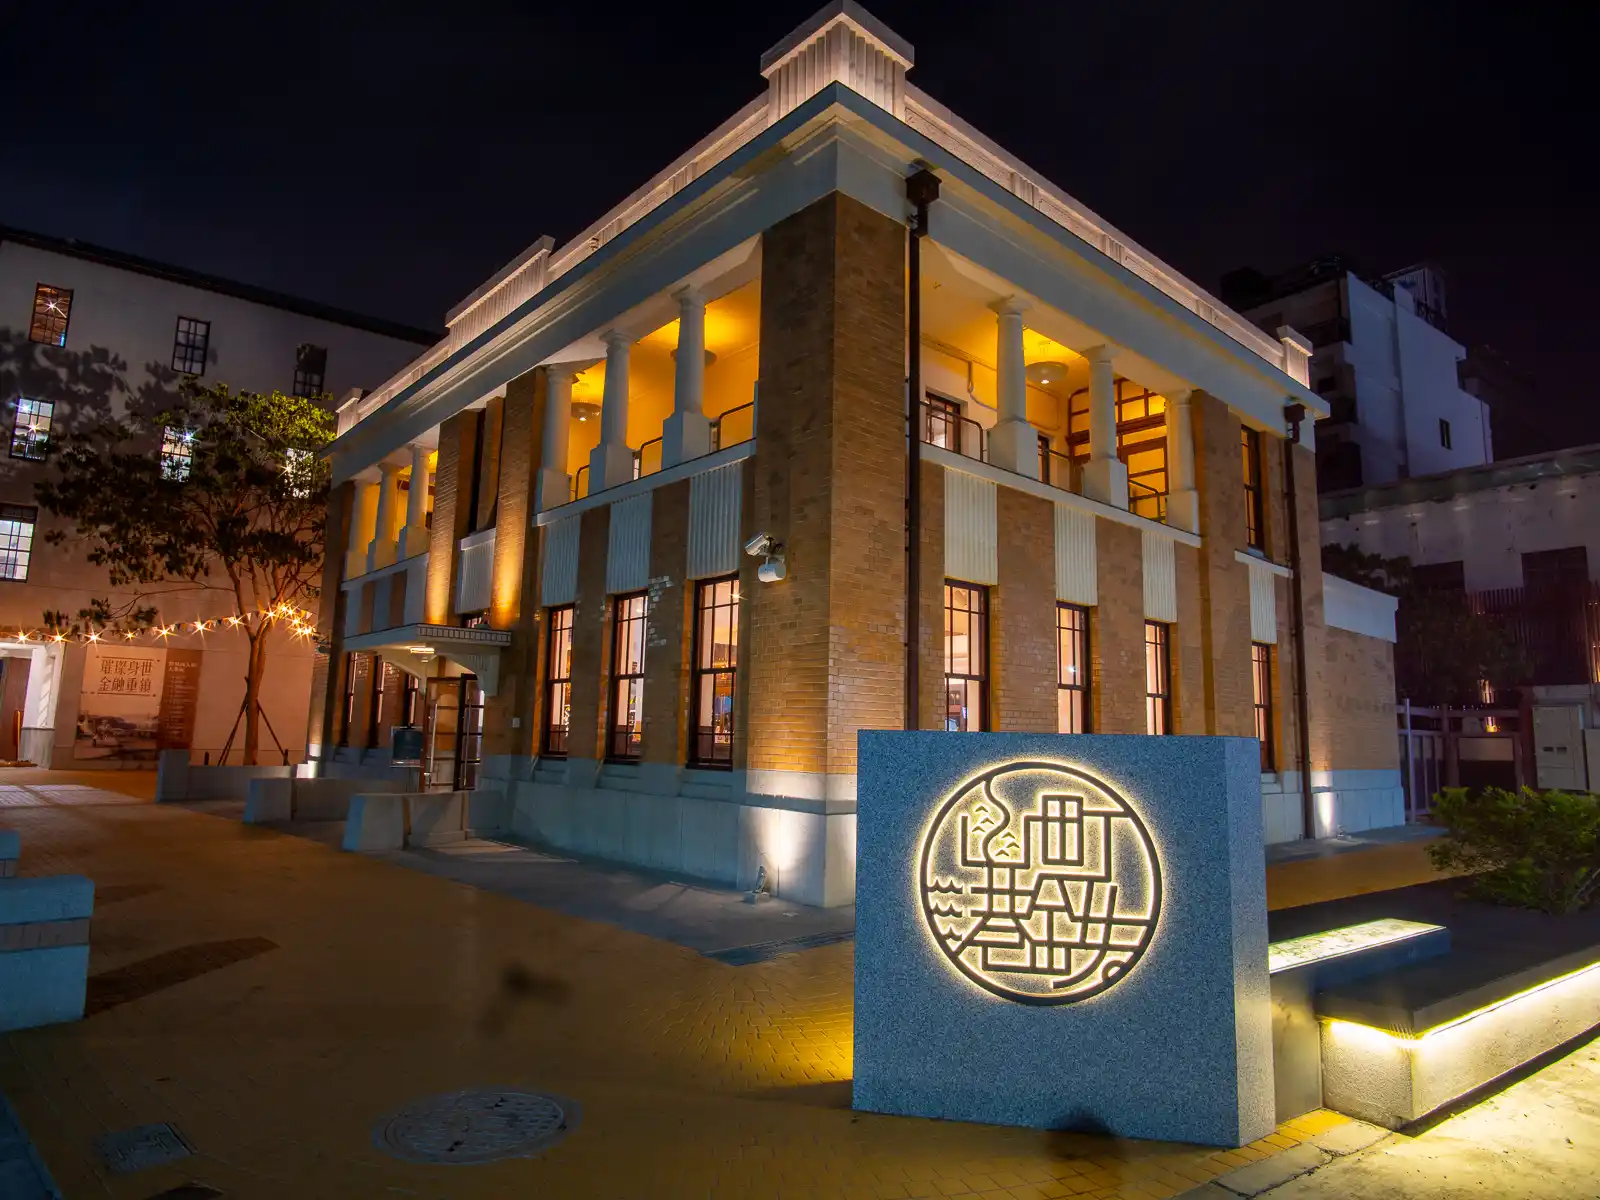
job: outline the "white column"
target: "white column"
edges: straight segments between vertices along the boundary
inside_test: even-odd
[[[603,335],[607,350],[601,418],[601,439],[590,455],[589,495],[628,482],[633,478],[633,457],[626,441],[628,422],[628,367],[632,340],[620,332],[610,331]]]
[[[1174,389],[1167,394],[1166,423],[1167,485],[1167,524],[1198,534],[1199,520],[1191,401],[1193,396],[1189,389]]]
[[[1129,506],[1127,469],[1117,457],[1115,383],[1112,346],[1099,345],[1083,352],[1089,363],[1090,389],[1089,417],[1090,457],[1083,470],[1083,492],[1086,497],[1126,510]]]
[[[546,404],[542,438],[542,454],[537,486],[538,508],[543,511],[568,503],[571,497],[571,481],[567,469],[570,432],[573,373],[564,364],[546,368]]]
[[[368,571],[375,570],[390,565],[396,561],[397,547],[396,533],[399,506],[398,465],[386,461],[379,464],[381,473],[373,537],[369,546]]]
[[[369,568],[370,545],[373,539],[379,498],[379,485],[376,481],[356,480],[355,484],[347,550],[345,578],[349,579],[365,574]]]
[[[1039,479],[1038,429],[1028,421],[1026,413],[1026,369],[1023,340],[1023,316],[1026,306],[1013,296],[991,306],[997,311],[997,340],[996,345],[998,422],[989,435],[990,461],[995,465],[1034,479]]]
[[[400,559],[408,559],[429,550],[430,532],[427,527],[429,470],[430,450],[420,443],[413,443],[411,447],[412,461],[405,525],[400,534],[398,554]]]
[[[665,468],[710,453],[710,423],[704,414],[705,328],[705,298],[696,288],[686,287],[674,294],[679,306],[679,335],[675,358],[674,410],[664,423],[661,466]]]

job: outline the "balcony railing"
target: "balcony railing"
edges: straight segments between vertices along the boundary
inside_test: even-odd
[[[1155,521],[1165,522],[1167,495],[1135,479],[1128,480],[1130,499],[1130,510],[1136,515]]]
[[[751,401],[728,410],[710,421],[710,452],[714,453],[728,447],[752,440],[754,436],[755,402]],[[657,437],[644,442],[633,454],[633,479],[639,479],[659,472],[662,468],[662,437]],[[570,496],[572,502],[589,495],[589,466],[585,464],[573,475]]]

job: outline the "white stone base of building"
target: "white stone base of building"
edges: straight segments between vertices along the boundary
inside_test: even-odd
[[[1312,787],[1316,826],[1312,836],[1322,838],[1402,825],[1406,822],[1404,793],[1399,770],[1336,770],[1312,772]],[[1262,775],[1262,802],[1264,841],[1269,844],[1296,840],[1304,836],[1300,774],[1292,771]]]

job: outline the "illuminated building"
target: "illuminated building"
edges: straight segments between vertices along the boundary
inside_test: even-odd
[[[763,867],[779,894],[812,903],[847,903],[853,894],[857,731],[876,727],[1260,735],[1265,829],[1271,841],[1401,821],[1391,690],[1392,601],[1320,574],[1309,427],[1327,408],[1307,384],[1308,344],[1290,329],[1267,336],[907,82],[913,47],[852,3],[833,3],[761,58],[766,90],[567,244],[543,237],[455,307],[445,340],[371,394],[342,408],[333,459],[336,499],[324,621],[336,634],[323,703],[312,719],[313,755],[346,764],[387,761],[383,730],[369,736],[377,661],[391,689],[417,689],[432,783],[501,790],[515,830],[566,847],[750,887]],[[1305,406],[1296,466],[1303,600],[1296,610],[1285,486],[1286,403]],[[907,440],[908,361],[918,377]],[[1302,706],[1296,681],[1301,647],[1309,685]]]
[[[169,631],[97,648],[84,637],[55,641],[39,626],[45,612],[75,616],[95,598],[108,599],[114,612],[137,597],[132,588],[110,588],[105,570],[88,562],[74,544],[49,544],[45,536],[62,524],[39,506],[34,485],[51,474],[53,443],[65,433],[120,415],[130,399],[161,406],[186,376],[243,390],[338,394],[382,379],[430,337],[420,331],[83,243],[0,227],[0,394],[9,454],[0,457],[0,758],[65,768],[148,762],[159,748],[187,748],[215,759],[229,737],[244,692],[245,639],[240,633],[196,630],[195,622],[215,621],[235,611],[213,591],[162,584],[145,591]],[[302,753],[315,642],[287,634],[273,648],[262,699],[268,721],[294,759]],[[191,452],[181,431],[141,448],[173,473],[187,471]],[[132,682],[141,690],[100,693]],[[235,738],[232,762],[238,763],[242,736]],[[262,743],[277,757],[266,731]]]

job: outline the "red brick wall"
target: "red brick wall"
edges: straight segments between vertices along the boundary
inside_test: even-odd
[[[495,546],[489,619],[492,628],[512,631],[513,643],[502,651],[498,694],[486,699],[483,753],[531,755],[536,745],[535,728],[539,624],[537,620],[538,572],[537,540],[533,537],[531,492],[542,450],[544,371],[527,372],[508,384],[501,410],[497,478]]]
[[[1098,576],[1098,604],[1092,617],[1091,634],[1092,683],[1094,712],[1093,731],[1100,733],[1145,734],[1144,617],[1141,534],[1137,529],[1112,519],[1096,518],[1096,545]]]
[[[330,491],[324,536],[324,563],[317,605],[319,635],[328,641],[329,653],[317,655],[313,665],[310,714],[308,724],[308,744],[324,746],[324,756],[337,737],[335,719],[339,669],[342,664],[345,595],[339,585],[343,575],[355,485],[347,481]]]
[[[1314,693],[1323,696],[1322,711],[1326,719],[1322,752],[1335,770],[1393,770],[1399,766],[1393,678],[1393,646],[1387,642],[1345,630],[1330,627],[1325,630],[1326,655],[1322,671],[1312,671]]]
[[[1246,535],[1246,505],[1240,447],[1240,422],[1220,399],[1198,391],[1191,399],[1202,545],[1196,553],[1199,606],[1192,618],[1180,607],[1180,624],[1199,620],[1198,650],[1203,672],[1204,727],[1184,731],[1237,736],[1254,736],[1253,693],[1250,663],[1251,632],[1248,568],[1237,560],[1236,551],[1244,548]],[[1193,646],[1192,632],[1184,631],[1180,639]]]
[[[642,754],[644,762],[683,764],[687,755],[688,662],[695,582],[686,578],[690,481],[682,481],[656,489],[652,494],[650,577],[663,583],[652,587],[648,622],[643,704],[644,724]]]
[[[478,412],[467,410],[445,419],[440,425],[438,454],[435,470],[434,516],[431,529],[425,619],[430,624],[452,624],[455,616],[455,555],[457,543],[469,531],[466,526],[470,508],[460,493],[464,477],[470,483],[472,458]]]
[[[924,462],[921,467],[921,514],[919,576],[919,701],[918,724],[923,729],[943,729],[945,722],[943,600],[945,573],[945,467]]]
[[[997,488],[998,585],[991,589],[991,728],[1001,731],[1056,732],[1058,727],[1054,546],[1054,505],[1049,501],[1005,487]]]
[[[598,759],[604,757],[605,740],[602,729],[605,713],[603,689],[609,670],[610,605],[605,589],[610,509],[604,506],[584,512],[580,518],[578,586],[574,617],[569,757],[576,759]]]

